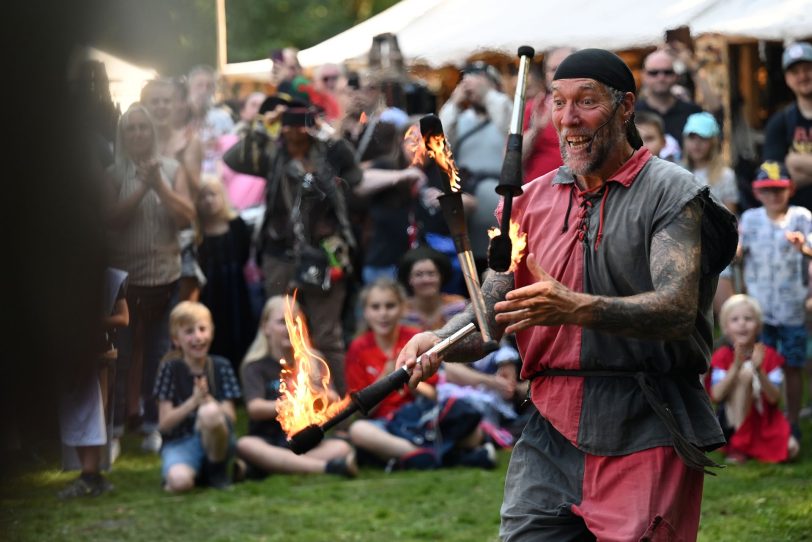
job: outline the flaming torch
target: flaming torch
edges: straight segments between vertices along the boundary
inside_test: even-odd
[[[510,235],[511,225],[512,200],[514,196],[522,194],[522,144],[523,118],[525,106],[525,96],[529,64],[535,53],[534,48],[527,46],[522,46],[517,50],[520,62],[508,140],[499,183],[496,189],[497,193],[503,197],[503,204],[501,222],[501,233],[491,239],[488,252],[489,267],[498,272],[505,272],[515,267],[513,260],[513,243]],[[518,225],[515,230],[518,234]]]
[[[315,420],[310,424],[291,436],[288,441],[293,452],[297,454],[303,454],[317,446],[324,436],[325,432],[359,411],[366,415],[389,394],[405,385],[409,380],[411,372],[404,366],[370,385],[350,395],[351,402],[342,410],[325,421]],[[435,353],[439,355],[477,329],[473,323],[469,323],[464,327],[440,342],[423,354],[425,356]]]
[[[294,314],[291,298],[286,297],[285,321],[293,352],[293,360],[279,360],[282,367],[280,389],[280,398],[277,403],[277,419],[285,432],[290,434],[314,423],[320,423],[329,419],[348,404],[349,399],[340,400],[335,393],[330,390],[330,372],[328,364],[316,355],[312,347],[306,325],[301,314]]]
[[[420,118],[420,127],[426,151],[426,162],[423,169],[428,176],[439,175],[443,177],[443,195],[438,198],[446,222],[454,242],[457,255],[483,342],[485,353],[498,349],[498,344],[491,337],[486,317],[486,312],[478,275],[471,248],[463,206],[459,174],[453,159],[450,147],[445,137],[441,121],[437,116],[432,114]]]

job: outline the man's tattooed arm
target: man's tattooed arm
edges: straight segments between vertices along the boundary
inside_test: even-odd
[[[698,197],[685,206],[679,216],[670,224],[654,235],[651,243],[650,266],[654,291],[627,297],[597,297],[590,305],[583,324],[587,327],[632,337],[652,339],[678,339],[687,337],[693,328],[698,305],[701,247],[700,231],[703,208]]]
[[[484,300],[486,315],[492,338],[498,342],[501,338],[506,326],[496,322],[495,317],[494,305],[499,301],[504,300],[506,293],[514,288],[514,278],[512,273],[499,273],[488,271],[481,288]],[[443,357],[446,362],[471,362],[481,358],[485,355],[481,334],[473,333],[458,343]],[[476,319],[470,303],[465,310],[455,316],[441,329],[433,332],[443,340],[472,321],[476,324]]]

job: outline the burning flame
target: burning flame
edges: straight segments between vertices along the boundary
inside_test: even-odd
[[[368,118],[365,112],[362,111],[359,118],[359,123],[361,124],[365,124],[368,122]]]
[[[527,244],[527,234],[519,231],[519,224],[511,219],[509,230],[509,236],[512,245],[511,256],[511,264],[507,272],[514,272],[524,256]],[[501,234],[501,232],[497,227],[493,227],[488,230],[488,235],[491,239]]]
[[[437,134],[430,137],[427,143],[423,141],[418,125],[412,125],[405,134],[404,141],[406,149],[413,154],[411,166],[422,167],[427,156],[435,161],[438,166],[447,176],[449,180],[451,190],[454,192],[459,192],[461,188],[459,173],[454,161],[450,147],[445,137],[441,134]]]
[[[426,144],[428,150],[427,155],[434,160],[443,172],[448,176],[451,190],[454,192],[459,192],[461,188],[458,170],[453,159],[451,149],[446,139],[443,135],[437,134],[430,137]]]
[[[307,328],[301,315],[294,316],[291,299],[287,297],[287,304],[285,314],[285,322],[292,347],[294,359],[292,365],[284,360],[280,360],[282,367],[280,390],[281,396],[277,403],[277,419],[285,432],[290,436],[312,424],[321,424],[334,416],[349,403],[349,398],[341,399],[330,389],[330,371],[327,363],[313,352]]]
[[[411,166],[423,167],[421,166],[425,163],[426,151],[419,128],[416,124],[409,127],[404,137],[404,147],[407,152],[412,155]]]

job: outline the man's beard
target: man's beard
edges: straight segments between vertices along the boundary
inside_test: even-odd
[[[622,125],[617,123],[613,117],[608,123],[598,129],[592,134],[593,138],[589,144],[587,156],[577,163],[573,163],[569,155],[569,147],[566,141],[566,136],[559,133],[559,142],[560,152],[564,163],[574,175],[587,175],[596,171],[600,170],[609,156],[614,146],[623,140]],[[589,135],[581,133],[569,133],[568,135]]]

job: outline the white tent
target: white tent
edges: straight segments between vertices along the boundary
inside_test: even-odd
[[[459,65],[470,55],[479,51],[502,51],[513,55],[520,45],[531,45],[539,51],[552,46],[572,44],[580,47],[597,46],[615,50],[650,45],[662,39],[665,30],[686,24],[719,0],[650,0],[646,2],[596,2],[592,0],[569,0],[564,10],[560,4],[536,0],[503,0],[495,4],[492,0],[404,0],[391,8],[342,33],[300,53],[300,61],[307,66],[360,57],[367,53],[375,35],[386,32],[396,33],[403,56],[412,61],[422,61],[434,66],[450,63]]]
[[[812,36],[812,0],[616,0],[605,2],[590,0],[568,0],[564,5],[540,0],[403,0],[387,10],[317,45],[299,52],[300,62],[307,67],[366,57],[375,35],[390,32],[397,35],[401,51],[408,62],[421,61],[436,67],[445,64],[461,64],[474,53],[484,51],[501,51],[513,56],[520,45],[531,45],[538,51],[558,45],[591,46],[619,50],[660,44],[666,30],[685,25],[690,26],[694,35],[711,32],[747,38],[784,40]],[[271,64],[269,60],[227,65],[225,71],[267,81]]]
[[[717,33],[729,36],[781,41],[788,41],[805,38],[812,36],[812,0],[721,0],[690,23],[692,30],[695,34],[710,33]]]
[[[272,61],[268,58],[259,60],[226,64],[221,71],[223,76],[241,77],[264,83],[270,83],[270,74],[272,66]]]

